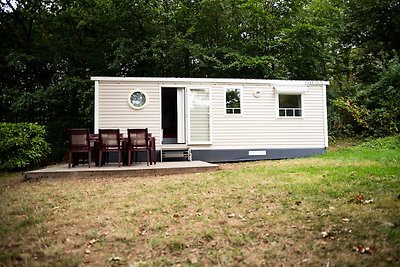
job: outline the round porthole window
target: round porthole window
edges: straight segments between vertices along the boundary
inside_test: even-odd
[[[147,94],[143,91],[139,90],[135,90],[130,93],[128,97],[128,102],[131,107],[135,109],[142,109],[146,104],[148,100],[148,98]]]

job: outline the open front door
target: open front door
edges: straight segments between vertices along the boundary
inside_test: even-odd
[[[163,144],[182,144],[186,143],[186,130],[185,115],[185,88],[162,87],[161,91],[162,95],[161,107],[162,111],[162,122]]]

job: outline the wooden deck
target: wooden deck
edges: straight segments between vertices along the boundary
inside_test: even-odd
[[[91,166],[89,169],[88,165],[81,165],[71,168],[66,164],[52,166],[42,169],[26,172],[24,175],[25,180],[53,179],[54,178],[79,178],[112,177],[134,177],[155,176],[177,174],[204,172],[215,171],[219,169],[218,165],[200,161],[180,161],[176,162],[157,162],[157,164],[148,166],[144,163],[136,163],[131,166],[119,166],[116,164],[108,164],[102,167]]]

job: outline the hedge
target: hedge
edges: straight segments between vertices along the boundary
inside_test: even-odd
[[[33,169],[43,163],[50,152],[50,145],[45,141],[46,131],[44,127],[34,123],[0,123],[0,171],[18,170],[25,169]]]

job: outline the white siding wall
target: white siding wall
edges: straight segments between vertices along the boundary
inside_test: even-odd
[[[238,115],[226,114],[224,112],[225,104],[223,103],[224,93],[223,87],[217,87],[212,89],[213,148],[218,148],[320,148],[324,148],[324,124],[323,101],[323,93],[322,86],[314,86],[299,88],[306,91],[303,95],[303,105],[304,118],[277,118],[276,93],[272,86],[256,87],[258,86],[244,86],[242,92],[242,114]],[[258,98],[253,95],[254,90],[258,90],[262,93]]]
[[[160,96],[159,85],[152,83],[146,83],[134,84],[130,82],[123,82],[101,81],[99,85],[99,93],[98,128],[119,128],[122,133],[126,133],[127,128],[148,128],[151,133],[158,137],[160,136]],[[129,93],[135,89],[139,89],[146,92],[148,96],[148,102],[144,108],[138,110],[131,108],[128,102]]]
[[[277,118],[276,93],[272,85],[261,85],[241,83],[237,85],[242,87],[242,99],[241,114],[225,114],[225,105],[224,100],[225,86],[231,86],[235,84],[212,83],[178,82],[172,85],[178,87],[188,87],[199,86],[211,88],[211,109],[212,145],[195,145],[192,149],[210,149],[271,148],[325,148],[324,117],[324,106],[323,85],[306,85],[297,88],[304,91],[303,96],[303,118]],[[149,128],[156,138],[159,146],[161,121],[160,114],[160,86],[172,87],[171,84],[147,81],[140,82],[124,81],[119,82],[113,81],[99,81],[98,128],[120,128],[123,133],[128,128]],[[149,97],[149,103],[141,110],[135,110],[130,107],[127,101],[129,93],[135,89],[145,90]],[[261,95],[256,98],[253,94],[254,89],[261,91]]]

